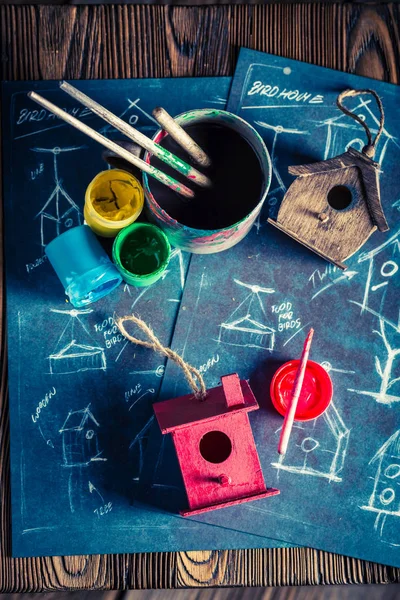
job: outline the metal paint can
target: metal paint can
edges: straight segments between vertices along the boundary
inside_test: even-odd
[[[246,140],[253,150],[259,162],[262,175],[262,186],[259,200],[257,204],[244,218],[230,226],[219,229],[197,229],[180,223],[161,208],[150,189],[148,177],[143,172],[143,184],[146,201],[146,213],[148,218],[162,229],[172,245],[182,250],[200,254],[216,253],[230,248],[242,240],[252,227],[262,207],[267,195],[271,181],[272,169],[269,153],[262,138],[252,126],[240,117],[226,111],[211,109],[197,109],[177,115],[176,121],[182,126],[210,123],[224,126],[233,130]],[[164,130],[158,130],[152,139],[159,144],[167,134]],[[143,159],[150,164],[151,156],[147,151]]]

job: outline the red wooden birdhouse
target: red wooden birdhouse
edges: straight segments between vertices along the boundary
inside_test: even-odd
[[[189,502],[189,509],[181,512],[184,517],[278,494],[279,490],[272,488],[266,488],[255,443],[247,413],[260,408],[247,381],[239,379],[237,373],[221,377],[222,385],[208,390],[206,400],[197,399],[191,394],[155,404],[154,410],[163,435],[171,432]]]

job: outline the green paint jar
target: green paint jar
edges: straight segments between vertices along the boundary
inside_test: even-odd
[[[114,262],[125,281],[133,286],[142,287],[150,285],[156,282],[163,274],[169,262],[171,249],[168,239],[161,229],[151,224],[145,223],[134,223],[123,229],[117,236],[114,242],[112,254]]]

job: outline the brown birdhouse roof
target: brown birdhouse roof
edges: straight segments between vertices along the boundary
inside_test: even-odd
[[[240,412],[248,412],[258,409],[258,404],[248,383],[246,380],[240,380],[241,395],[236,404],[234,397],[226,398],[223,386],[218,386],[214,388],[207,390],[207,396],[205,400],[197,399],[191,394],[154,404],[154,409],[160,428],[163,433],[168,433],[178,429],[190,426],[191,424],[214,420],[219,418],[224,415]]]
[[[343,154],[327,160],[304,165],[292,166],[289,167],[289,172],[293,175],[300,177],[305,177],[324,173],[335,170],[343,169],[347,169],[355,166],[359,168],[364,185],[367,205],[372,220],[380,231],[387,231],[389,228],[381,205],[379,189],[379,173],[380,165],[355,149],[351,147]]]

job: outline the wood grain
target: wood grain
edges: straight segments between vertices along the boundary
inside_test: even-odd
[[[71,78],[69,79],[232,75],[240,45],[320,65],[370,76],[395,83],[400,82],[400,6],[392,4],[314,4],[226,5],[194,7],[120,5],[78,6],[0,6],[1,79],[13,80]],[[3,318],[0,323],[0,356],[1,364],[0,403],[0,440],[1,526],[0,592],[44,591],[84,589],[167,588],[190,586],[265,586],[346,583],[400,582],[400,570],[306,548],[227,551],[18,559],[10,559],[9,427],[3,285],[0,291]]]
[[[268,222],[283,232],[341,269],[346,269],[345,261],[361,248],[374,231],[387,231],[388,227],[380,201],[379,174],[379,164],[375,162],[365,155],[350,147],[345,153],[330,159],[303,165],[289,166],[289,173],[297,176],[288,189],[280,206],[276,220],[269,218]],[[332,199],[331,193],[336,189],[336,198]],[[310,211],[310,198],[314,200]]]

